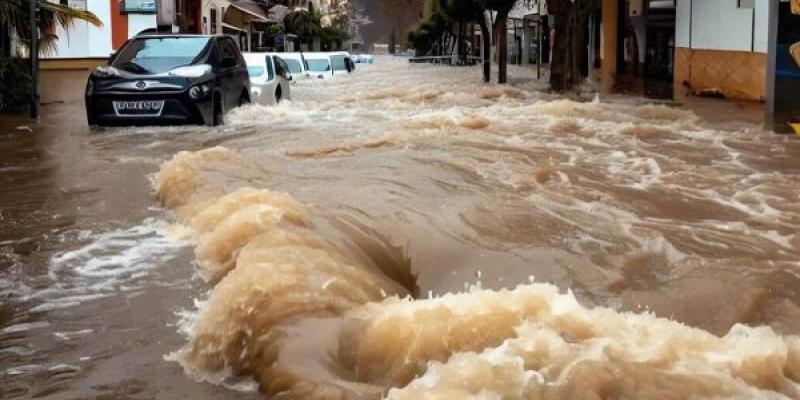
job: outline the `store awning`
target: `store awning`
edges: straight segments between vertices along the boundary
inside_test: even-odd
[[[222,25],[223,28],[225,28],[241,32],[245,32],[247,31],[243,29],[227,23],[223,22]]]
[[[231,1],[230,6],[241,12],[249,17],[247,21],[254,22],[274,22],[268,16],[266,12],[259,4],[249,0],[241,0],[237,1]],[[228,11],[229,13],[230,9],[229,7]]]

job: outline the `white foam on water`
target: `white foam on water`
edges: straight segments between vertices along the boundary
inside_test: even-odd
[[[50,323],[46,321],[39,321],[37,322],[25,323],[21,323],[8,326],[0,330],[0,333],[6,333],[4,334],[12,333],[16,333],[29,331],[34,329],[38,329],[46,327],[50,325]]]
[[[152,218],[144,221],[142,225],[102,232],[83,231],[78,233],[78,240],[88,242],[81,247],[55,254],[50,260],[48,276],[54,282],[48,287],[28,294],[22,299],[37,303],[31,310],[35,312],[48,311],[73,307],[82,303],[126,292],[134,292],[151,283],[146,283],[153,271],[166,265],[186,243],[167,236],[168,224]]]
[[[96,332],[92,329],[84,329],[82,330],[72,331],[58,332],[54,332],[53,335],[60,340],[64,341],[68,341],[73,340],[77,338],[84,337]]]
[[[232,124],[264,130],[270,141],[248,138],[224,148],[180,153],[164,165],[155,184],[160,202],[177,216],[198,243],[199,274],[214,287],[194,311],[181,311],[177,327],[188,338],[186,346],[165,358],[180,363],[193,378],[223,384],[233,376],[252,375],[267,394],[293,398],[324,398],[359,391],[402,399],[537,399],[602,398],[609,393],[630,399],[707,398],[783,399],[797,397],[798,337],[777,335],[771,328],[736,326],[721,337],[645,311],[628,314],[621,309],[655,310],[666,292],[664,317],[674,317],[672,305],[703,308],[679,296],[685,271],[699,275],[698,283],[727,278],[755,286],[754,303],[773,286],[736,276],[708,274],[714,266],[747,264],[781,245],[772,258],[793,256],[795,213],[778,202],[787,190],[780,177],[756,175],[749,151],[725,140],[747,140],[747,132],[722,132],[705,125],[690,111],[661,106],[596,101],[584,103],[498,85],[484,86],[473,69],[414,66],[392,61],[371,75],[297,84],[295,102],[273,108],[245,107],[229,114]],[[598,304],[614,304],[615,309],[579,304],[572,292],[535,282],[512,289],[482,290],[480,277],[494,283],[496,268],[486,259],[474,284],[464,281],[464,293],[421,289],[423,299],[404,298],[365,262],[354,262],[347,246],[328,246],[324,230],[287,220],[281,212],[271,221],[246,216],[253,201],[275,206],[273,187],[324,205],[312,210],[324,215],[331,196],[368,217],[382,215],[381,225],[412,223],[392,219],[394,185],[371,185],[377,179],[363,170],[384,168],[393,183],[408,185],[407,208],[473,242],[495,234],[500,245],[509,237],[515,252],[544,243],[592,262],[566,266],[561,289],[571,286],[590,299],[599,292]],[[332,318],[348,330],[308,329],[315,318]],[[762,304],[746,304],[725,329]],[[483,205],[477,222],[467,227],[464,220]],[[531,273],[549,267],[530,257]],[[396,74],[419,84],[398,86]],[[427,237],[402,238],[424,247]],[[327,339],[339,345],[338,351],[319,345]],[[391,234],[415,232],[405,225]],[[451,267],[444,253],[439,268]],[[475,259],[471,265],[459,277],[475,271]]]

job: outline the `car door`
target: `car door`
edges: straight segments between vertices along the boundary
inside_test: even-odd
[[[276,71],[277,66],[274,61],[274,56],[270,55],[265,55],[265,62],[267,66],[268,74],[268,81],[264,91],[268,91],[269,95],[267,98],[265,95],[265,99],[269,99],[267,104],[273,104],[275,100],[275,91],[278,84],[277,77],[277,69]]]
[[[331,65],[333,75],[339,75],[348,73],[349,71],[344,55],[330,55]]]
[[[238,105],[242,94],[243,78],[250,79],[242,75],[242,66],[244,63],[243,59],[235,43],[231,38],[223,37],[218,40],[219,60],[220,69],[218,74],[219,84],[219,89],[223,99],[225,111],[226,111]],[[246,67],[243,72],[246,74]]]
[[[276,83],[280,86],[281,94],[281,99],[291,99],[291,87],[290,82],[292,78],[289,68],[285,61],[279,56],[274,56],[274,60],[276,68]]]

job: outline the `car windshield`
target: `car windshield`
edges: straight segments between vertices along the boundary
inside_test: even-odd
[[[248,67],[248,73],[250,78],[254,78],[261,77],[265,74],[265,69],[262,67]]]
[[[167,72],[177,67],[194,64],[210,42],[210,38],[206,37],[154,37],[152,38],[141,38],[133,40],[126,45],[115,60],[113,66],[120,69],[139,74],[158,74]]]
[[[300,62],[296,60],[292,59],[284,59],[287,65],[290,72],[290,73],[294,74],[298,74],[302,73],[302,70]]]
[[[324,59],[308,59],[307,61],[309,70],[315,72],[319,72],[330,71],[330,64],[328,60]]]
[[[332,63],[334,70],[339,71],[347,70],[347,68],[345,60],[345,56],[332,56],[331,59],[332,59]]]

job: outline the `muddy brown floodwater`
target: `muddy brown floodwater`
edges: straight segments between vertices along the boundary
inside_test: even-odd
[[[408,64],[402,60],[382,59],[348,77],[295,83],[293,102],[270,108],[250,106],[232,111],[225,128],[158,128],[87,130],[78,104],[48,106],[43,121],[29,132],[24,121],[4,120],[0,126],[0,219],[0,398],[150,398],[403,399],[569,399],[800,398],[800,140],[761,131],[748,108],[708,103],[695,112],[627,97],[603,97],[581,102],[544,94],[528,71],[512,69],[512,86],[484,86],[477,70]]]

